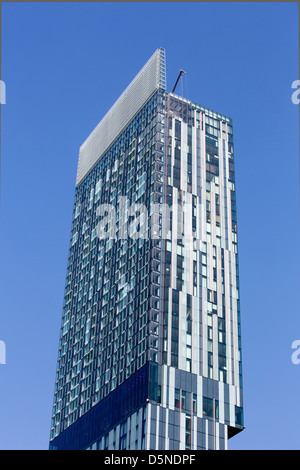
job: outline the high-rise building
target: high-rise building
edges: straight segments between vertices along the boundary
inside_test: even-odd
[[[165,51],[160,48],[153,55],[80,148],[60,338],[50,441],[50,449],[167,450],[228,449],[228,439],[243,429],[240,314],[237,230],[232,122],[230,118],[166,91]]]

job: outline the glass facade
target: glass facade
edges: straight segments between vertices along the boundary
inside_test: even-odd
[[[110,111],[83,145],[80,151],[62,318],[50,440],[50,449],[226,449],[228,438],[243,429],[240,317],[236,211],[232,124],[231,119],[165,91],[165,52],[159,48]],[[103,136],[111,120],[111,142],[106,142]]]

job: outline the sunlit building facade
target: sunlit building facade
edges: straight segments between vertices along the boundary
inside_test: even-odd
[[[60,338],[49,449],[177,450],[228,449],[228,439],[243,429],[243,412],[240,313],[235,182],[232,123],[231,119],[166,91],[165,51],[160,48],[154,54],[80,148]]]

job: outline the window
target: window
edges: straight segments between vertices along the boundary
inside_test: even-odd
[[[175,122],[175,138],[177,139],[181,139],[181,123],[180,121],[176,119]]]
[[[192,401],[192,407],[193,413],[197,413],[197,394],[193,394]]]
[[[175,402],[174,404],[175,408],[180,408],[180,391],[179,389],[175,389]]]
[[[209,398],[203,397],[203,415],[209,417],[213,417],[213,400]]]
[[[219,419],[219,401],[217,400],[204,397],[203,398],[203,415],[209,417],[217,419]]]
[[[100,191],[102,184],[102,179],[101,179],[97,182],[95,192],[95,195],[98,194],[99,190]]]
[[[80,203],[76,208],[75,213],[74,219],[75,219],[79,216],[81,208],[81,207]]]
[[[213,340],[213,328],[210,326],[208,326],[207,329],[207,337],[209,340]]]
[[[181,409],[186,409],[186,393],[185,391],[181,391]]]
[[[108,450],[109,442],[109,434],[106,434],[105,438],[104,436],[104,450]]]
[[[219,419],[219,401],[217,400],[215,400],[215,418],[218,419]]]
[[[186,449],[191,449],[191,418],[190,416],[186,416]]]
[[[120,435],[119,450],[124,450],[126,449],[127,433],[127,419],[125,422],[121,423],[120,428]]]
[[[72,239],[72,246],[77,242],[78,238],[78,232],[76,232]]]
[[[241,407],[235,406],[235,423],[242,426],[243,424],[243,409]]]

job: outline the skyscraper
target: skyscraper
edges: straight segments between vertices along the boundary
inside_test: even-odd
[[[230,118],[205,108],[166,90],[165,51],[160,48],[153,55],[80,148],[60,338],[50,440],[50,449],[132,449],[166,450],[227,449],[228,439],[243,429],[243,414],[238,256],[232,122]]]

